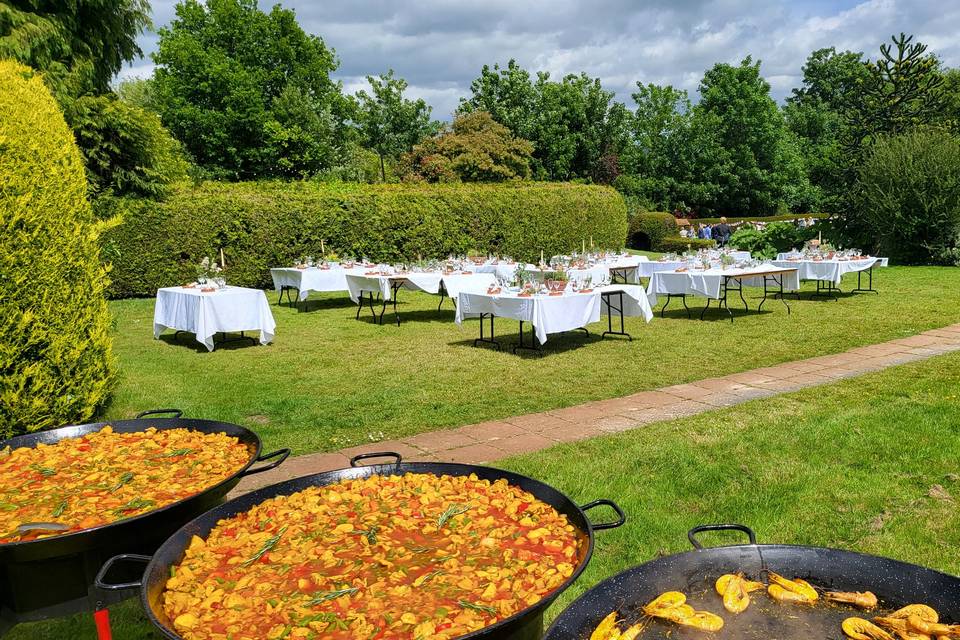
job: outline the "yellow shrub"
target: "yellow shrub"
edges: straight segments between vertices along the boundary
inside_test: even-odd
[[[81,155],[58,106],[39,76],[27,67],[12,61],[0,61],[0,438],[87,419],[108,396],[112,378],[112,360],[108,330],[110,321],[104,295],[108,283],[106,269],[100,262],[99,237],[103,225],[95,221],[86,197],[86,181]]]

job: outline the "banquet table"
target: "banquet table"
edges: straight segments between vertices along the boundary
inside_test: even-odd
[[[675,271],[678,268],[686,266],[686,261],[678,260],[656,260],[643,262],[638,264],[637,269],[638,277],[645,278],[651,278],[654,273]]]
[[[494,317],[514,319],[520,321],[519,344],[513,347],[513,353],[522,349],[540,351],[542,345],[546,343],[550,334],[579,330],[587,332],[586,325],[599,321],[602,315],[608,315],[608,330],[601,335],[622,335],[632,339],[623,329],[623,316],[641,316],[648,322],[653,318],[653,314],[647,294],[642,287],[635,285],[609,285],[592,291],[578,292],[566,291],[561,295],[540,294],[524,297],[513,291],[501,291],[493,294],[486,291],[460,292],[457,305],[456,321],[459,325],[467,318],[478,317],[480,321],[480,337],[474,341],[474,345],[482,343],[494,344],[499,351],[501,345],[494,338]],[[524,323],[529,323],[532,327],[530,344],[525,343]],[[620,331],[613,331],[612,319],[615,315],[620,317]],[[489,320],[489,336],[485,335],[485,320]]]
[[[365,294],[375,321],[382,324],[388,301],[392,303],[396,324],[401,325],[397,304],[399,290],[404,289],[441,295],[440,306],[445,295],[456,301],[460,292],[485,290],[496,283],[496,277],[491,273],[477,273],[469,271],[446,273],[440,271],[412,272],[385,274],[373,271],[354,270],[346,273],[346,282],[351,300],[358,305],[356,317],[358,320],[364,305]],[[374,297],[375,293],[381,302],[381,308],[378,315],[374,308]]]
[[[663,315],[672,298],[678,297],[682,299],[689,318],[690,310],[686,303],[686,296],[697,296],[706,298],[707,302],[700,315],[702,319],[712,300],[718,300],[720,308],[725,308],[732,322],[733,315],[728,303],[728,296],[731,291],[738,293],[745,310],[750,311],[742,292],[743,287],[763,288],[764,295],[757,309],[758,313],[770,294],[780,299],[790,314],[790,308],[783,297],[785,292],[799,290],[799,271],[794,267],[785,268],[768,264],[756,267],[738,268],[733,267],[725,269],[713,267],[705,270],[692,269],[683,271],[657,272],[651,277],[647,290],[653,304],[656,304],[656,296],[666,295],[666,301],[661,311]]]
[[[817,260],[797,257],[786,254],[779,254],[777,260],[772,263],[781,267],[798,269],[800,281],[817,281],[817,291],[813,295],[826,295],[836,297],[843,276],[849,273],[857,273],[857,287],[850,292],[869,292],[878,293],[873,287],[873,268],[887,266],[887,258],[868,257],[857,259],[838,258]],[[868,276],[868,286],[863,288],[862,277],[865,272]]]
[[[284,293],[295,289],[298,293],[298,301],[302,302],[306,300],[310,292],[337,292],[348,291],[346,276],[347,270],[340,266],[325,267],[288,268],[271,268],[271,274],[275,290],[279,292],[281,301]]]
[[[154,335],[157,339],[166,328],[195,334],[197,340],[210,351],[214,351],[216,334],[240,332],[241,338],[253,341],[253,337],[245,336],[244,332],[256,330],[260,332],[260,344],[266,344],[272,341],[276,327],[266,296],[262,290],[229,286],[212,292],[203,292],[199,288],[171,287],[158,289],[155,305],[154,320]]]

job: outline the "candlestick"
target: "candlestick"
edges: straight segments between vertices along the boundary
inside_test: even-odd
[[[325,255],[325,250],[324,241],[325,240],[321,239],[321,254],[324,255]]]
[[[542,266],[544,263],[544,252],[545,251],[541,250],[540,263]]]
[[[225,261],[223,248],[221,246],[220,250],[221,268],[225,268]]]
[[[581,254],[585,254],[585,240],[582,239],[582,249]]]

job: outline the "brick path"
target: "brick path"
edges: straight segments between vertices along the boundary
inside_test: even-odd
[[[424,433],[400,439],[356,446],[331,453],[317,453],[291,458],[276,470],[248,477],[240,483],[231,496],[296,477],[349,466],[350,456],[377,451],[393,451],[412,461],[437,461],[475,464],[544,449],[553,445],[632,429],[655,422],[686,416],[852,377],[904,363],[960,350],[960,323],[909,337],[852,349],[838,354],[818,357],[638,393],[625,397],[591,402],[571,407],[464,426],[456,429]]]

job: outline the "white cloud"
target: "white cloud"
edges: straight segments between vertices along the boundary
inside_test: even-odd
[[[364,76],[378,74],[392,68],[410,83],[410,95],[423,98],[434,107],[434,117],[448,118],[484,64],[503,63],[512,58],[531,71],[549,71],[554,77],[583,71],[597,78],[629,106],[636,81],[674,85],[694,92],[704,71],[718,61],[736,63],[748,54],[763,61],[762,70],[776,98],[783,99],[801,82],[803,62],[812,50],[829,46],[874,54],[892,33],[913,33],[949,66],[960,66],[960,3],[937,0],[575,0],[410,0],[404,3],[387,0],[282,0],[282,4],[296,10],[300,24],[335,48],[342,63],[337,75],[350,93],[366,85]],[[172,0],[154,1],[154,23],[162,27],[174,16]],[[123,71],[121,77],[149,75],[153,66],[146,59]],[[145,52],[155,50],[155,35],[142,39]]]

